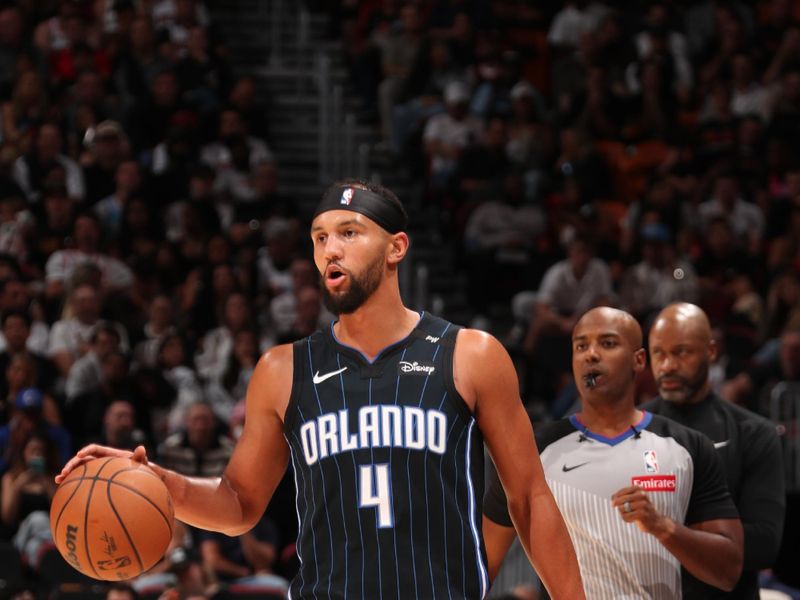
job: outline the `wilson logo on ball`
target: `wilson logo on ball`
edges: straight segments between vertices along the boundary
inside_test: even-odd
[[[77,568],[80,569],[80,562],[78,559],[76,552],[77,548],[76,543],[77,539],[78,527],[68,523],[67,527],[66,538],[66,542],[65,544],[68,551],[66,557],[68,561]]]

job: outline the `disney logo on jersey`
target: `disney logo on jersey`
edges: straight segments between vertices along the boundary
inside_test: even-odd
[[[428,376],[432,374],[435,370],[433,363],[400,361],[398,364],[398,374]]]
[[[645,450],[644,453],[644,458],[645,468],[647,473],[657,473],[659,469],[655,450]]]

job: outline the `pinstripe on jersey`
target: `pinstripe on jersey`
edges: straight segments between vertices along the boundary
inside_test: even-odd
[[[483,485],[483,442],[475,421],[455,389],[452,374],[452,359],[457,327],[425,313],[410,336],[383,350],[371,364],[356,350],[337,342],[332,327],[294,344],[294,388],[285,419],[285,435],[290,446],[297,493],[298,545],[301,567],[289,590],[291,599],[324,598],[374,600],[484,598],[488,584],[480,526]]]

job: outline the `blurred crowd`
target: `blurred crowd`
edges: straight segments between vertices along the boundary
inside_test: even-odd
[[[800,6],[787,0],[556,1],[486,0],[333,0],[315,3],[331,16],[331,32],[340,39],[355,92],[383,140],[376,149],[397,159],[425,186],[419,209],[430,218],[416,236],[432,235],[452,244],[456,270],[466,274],[468,300],[477,323],[496,331],[518,359],[526,400],[555,417],[568,410],[576,397],[569,373],[569,332],[583,311],[603,303],[623,307],[647,325],[658,309],[675,300],[695,301],[710,315],[721,350],[712,377],[723,396],[766,414],[778,382],[800,382]],[[187,474],[220,475],[242,428],[244,391],[259,355],[273,344],[294,341],[328,323],[306,237],[307,216],[278,191],[278,168],[270,146],[266,99],[257,96],[255,79],[237,70],[202,0],[6,0],[0,4],[0,481],[2,537],[19,550],[31,578],[40,577],[52,549],[46,517],[54,474],[72,452],[88,441],[130,448],[142,443],[159,463]],[[285,480],[259,528],[235,540],[179,528],[166,558],[140,586],[200,594],[228,581],[253,582],[280,590],[293,572],[295,521],[291,482]],[[641,381],[641,398],[655,395],[652,381]]]
[[[344,2],[337,11],[348,64],[367,114],[372,115],[383,136],[382,150],[398,157],[426,184],[421,209],[433,217],[432,227],[453,244],[458,268],[467,274],[469,301],[480,325],[496,328],[519,357],[528,399],[559,415],[570,404],[569,335],[579,315],[595,305],[610,304],[629,310],[645,325],[659,309],[676,300],[696,302],[710,315],[723,354],[715,366],[717,387],[727,398],[764,412],[776,381],[800,381],[800,51],[800,5],[786,0],[679,0],[636,2],[562,1],[543,2],[442,0],[427,2]],[[653,394],[652,382],[642,381],[642,398]],[[567,403],[555,400],[566,389]]]
[[[306,236],[293,204],[277,195],[277,167],[268,141],[267,110],[252,77],[238,73],[204,3],[194,0],[23,0],[0,2],[0,448],[2,538],[19,550],[28,578],[58,583],[48,519],[53,475],[80,446],[93,441],[124,448],[144,444],[155,460],[186,474],[221,475],[242,428],[245,390],[257,359],[268,346],[304,337],[331,317],[321,308],[316,271],[300,240]],[[179,528],[167,556],[141,585],[197,593],[232,581],[284,589],[292,568],[296,521],[290,489],[284,485],[261,526],[236,540]]]

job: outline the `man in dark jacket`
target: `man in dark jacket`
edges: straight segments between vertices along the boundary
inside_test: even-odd
[[[684,598],[688,600],[720,598],[755,599],[759,598],[758,571],[772,566],[778,554],[783,526],[786,498],[781,448],[774,424],[759,416],[719,397],[711,389],[708,375],[710,365],[716,359],[717,350],[706,313],[694,304],[681,303],[668,306],[656,318],[649,335],[651,366],[660,395],[642,408],[660,414],[701,432],[711,439],[723,462],[731,495],[738,509],[744,530],[744,563],[742,575],[735,589],[729,593],[707,586],[685,572],[683,577]]]

